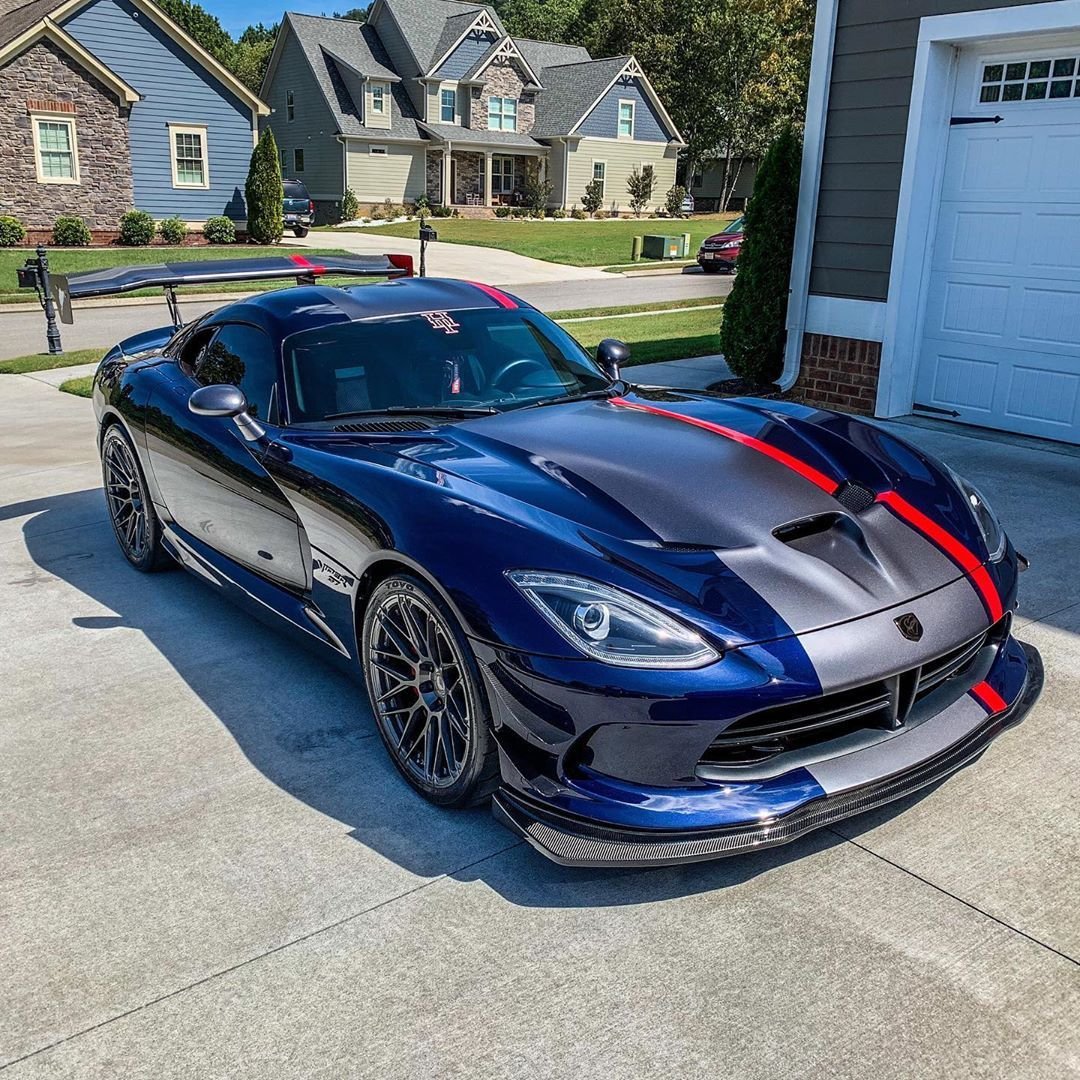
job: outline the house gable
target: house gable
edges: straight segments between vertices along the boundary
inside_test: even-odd
[[[578,125],[574,133],[593,138],[618,138],[618,119],[620,102],[630,101],[634,102],[634,118],[633,141],[666,142],[673,137],[644,85],[642,77],[622,74],[604,94]]]
[[[494,32],[472,30],[466,36],[447,57],[434,73],[437,77],[445,79],[458,79],[466,75],[491,49],[498,39]]]

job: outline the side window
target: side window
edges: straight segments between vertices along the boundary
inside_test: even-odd
[[[214,334],[214,328],[200,329],[189,327],[184,330],[170,344],[167,350],[168,354],[175,357],[181,368],[190,376],[194,377],[207,347]]]
[[[202,355],[195,370],[196,379],[204,385],[228,382],[241,388],[248,400],[250,415],[276,423],[276,396],[277,366],[271,339],[261,330],[248,324],[224,324]]]

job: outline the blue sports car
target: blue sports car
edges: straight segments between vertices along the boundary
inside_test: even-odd
[[[525,302],[487,285],[412,277],[408,259],[395,256],[314,265],[299,257],[109,270],[59,280],[59,299],[219,279],[297,276],[301,285],[231,303],[187,326],[170,326],[117,344],[101,362],[93,390],[108,512],[123,556],[142,572],[180,564],[257,615],[291,631],[361,678],[389,758],[421,796],[449,808],[491,801],[497,816],[550,859],[577,865],[650,865],[701,860],[775,844],[925,787],[968,763],[1028,710],[1043,684],[1039,655],[1010,632],[1023,563],[983,495],[960,476],[891,433],[859,419],[795,405],[633,385],[619,373],[627,347],[609,339],[591,357],[565,330]],[[318,285],[327,272],[392,278],[359,288]]]

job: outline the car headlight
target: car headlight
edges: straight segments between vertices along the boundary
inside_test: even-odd
[[[557,631],[579,651],[590,657],[612,665],[643,668],[697,668],[720,659],[720,655],[697,633],[646,603],[620,590],[581,578],[540,572],[512,571],[506,575]]]
[[[961,491],[977,523],[987,548],[991,561],[997,561],[1003,556],[1006,544],[1006,535],[996,514],[984,495],[972,484],[953,470],[949,469],[950,474]]]
[[[738,241],[729,241],[723,243],[719,245],[720,250],[726,250],[734,248],[738,246],[742,242]]]

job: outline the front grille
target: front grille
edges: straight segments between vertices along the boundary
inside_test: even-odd
[[[989,630],[923,665],[847,690],[764,709],[736,720],[711,744],[701,759],[701,766],[743,769],[757,766],[780,755],[806,750],[817,745],[865,731],[896,730],[914,718],[923,699],[949,682],[956,682],[956,696],[965,693],[984,647],[1001,641],[1007,629],[1004,620]]]

